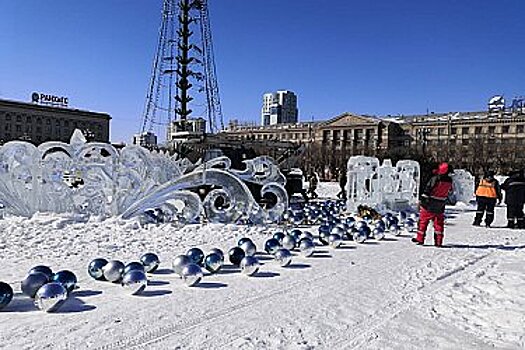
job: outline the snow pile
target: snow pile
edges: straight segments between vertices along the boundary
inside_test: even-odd
[[[525,321],[525,233],[516,230],[472,228],[473,212],[449,211],[445,236],[445,248],[412,245],[409,235],[387,236],[383,241],[369,241],[360,245],[347,240],[339,250],[317,245],[313,258],[294,257],[291,266],[283,269],[264,253],[257,255],[263,265],[255,277],[242,276],[233,265],[226,265],[219,274],[205,277],[198,287],[188,288],[170,270],[172,258],[194,246],[207,250],[216,246],[226,251],[244,236],[252,238],[261,251],[265,240],[277,227],[252,227],[216,224],[179,227],[170,225],[142,228],[135,222],[112,219],[101,222],[94,219],[87,221],[53,215],[37,215],[30,219],[10,218],[0,222],[0,280],[10,283],[17,294],[11,304],[0,312],[0,348],[11,349],[174,349],[362,349],[513,349],[525,347],[523,328]],[[70,269],[78,275],[80,286],[55,315],[38,312],[30,299],[21,295],[19,283],[29,268],[37,264],[48,264],[55,270]],[[103,257],[130,262],[149,250],[158,253],[162,262],[158,272],[149,276],[150,282],[142,296],[129,296],[119,285],[92,280],[85,270],[92,258]],[[334,197],[339,190],[338,183],[321,183],[318,191],[321,197]],[[495,226],[504,224],[504,208],[497,207]],[[316,235],[316,227],[303,227]],[[433,244],[430,235],[426,244]]]

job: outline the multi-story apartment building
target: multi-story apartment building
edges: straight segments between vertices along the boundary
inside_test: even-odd
[[[297,96],[291,91],[284,90],[282,91],[278,91],[274,93],[268,93],[263,95],[263,105],[261,115],[261,125],[265,126],[279,124],[289,124],[298,122]]]
[[[3,143],[13,140],[24,140],[29,141],[37,145],[43,142],[52,140],[68,142],[75,129],[80,129],[91,141],[109,142],[109,125],[111,117],[108,114],[75,109],[20,102],[0,99],[0,141]]]

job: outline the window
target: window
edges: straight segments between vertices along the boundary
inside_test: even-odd
[[[475,134],[478,135],[482,133],[482,128],[481,126],[477,126],[476,128],[475,126]]]
[[[469,145],[469,139],[463,139],[462,142],[463,147],[464,146]]]
[[[451,130],[451,134],[454,135],[457,133],[457,129],[454,127],[452,127]]]
[[[30,117],[32,116],[27,116],[26,118],[26,122],[29,123],[31,123],[32,118]]]
[[[19,114],[16,119],[16,122],[21,122],[22,120],[22,118]]]
[[[21,132],[22,130],[21,125],[16,125],[16,130],[17,132]]]
[[[64,121],[64,126],[67,127],[69,127],[69,121],[67,120]]]
[[[37,118],[36,123],[38,124],[42,124],[41,118]]]
[[[469,133],[469,128],[467,127],[463,127],[462,130],[462,134],[465,135]]]
[[[5,118],[7,122],[8,121],[11,121],[11,115],[10,114],[6,114]]]
[[[517,125],[517,129],[516,127],[517,133],[523,133],[524,131],[524,125]]]
[[[440,136],[445,134],[445,128],[438,128],[438,135],[440,135]]]
[[[508,125],[506,125],[502,127],[502,133],[509,133],[509,129],[510,129]]]
[[[495,126],[489,126],[488,130],[489,134],[494,134],[495,132]]]
[[[46,119],[46,125],[50,125],[51,123],[50,119]]]

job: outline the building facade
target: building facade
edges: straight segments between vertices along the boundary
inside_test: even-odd
[[[141,132],[143,133],[135,134],[133,137],[133,144],[139,145],[146,148],[155,147],[157,146],[157,137],[154,133],[150,132]]]
[[[80,129],[90,141],[109,142],[109,126],[111,118],[109,114],[74,109],[40,105],[32,103],[27,103],[0,99],[0,142],[3,143],[14,140],[23,140],[31,142],[36,145],[48,141],[59,141],[68,142],[75,129]]]
[[[348,158],[355,155],[366,155],[382,157],[395,157],[413,158],[421,161],[432,162],[447,161],[452,163],[454,167],[465,168],[478,175],[488,168],[503,174],[513,169],[525,168],[525,108],[520,108],[511,110],[502,108],[486,111],[404,116],[395,118],[380,118],[346,113],[326,121],[318,122],[287,124],[280,124],[265,126],[244,126],[237,124],[230,125],[223,133],[228,139],[247,140],[279,140],[309,145],[305,159],[319,159],[319,168],[329,168],[332,173],[337,168],[344,167]]]
[[[280,124],[290,124],[298,122],[297,96],[292,92],[287,90],[279,91],[273,93],[268,93],[263,95],[263,105],[261,115],[261,125],[266,126]]]

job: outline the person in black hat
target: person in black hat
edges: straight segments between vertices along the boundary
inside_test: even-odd
[[[505,202],[507,205],[507,219],[508,221],[507,228],[517,228],[521,229],[525,228],[525,222],[523,209],[525,198],[525,180],[523,170],[516,171],[513,171],[500,187],[505,191]]]

